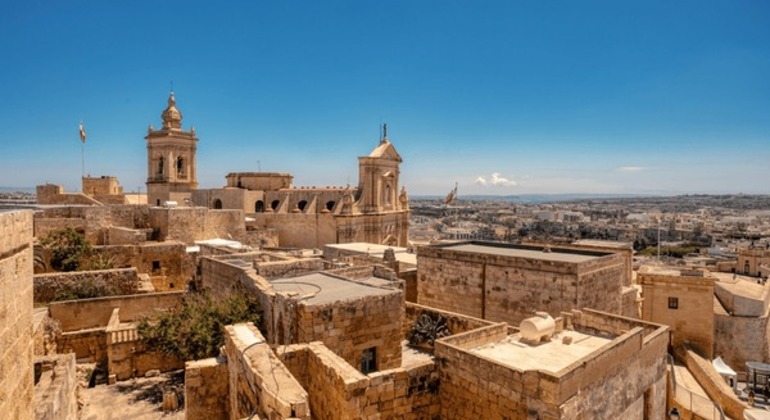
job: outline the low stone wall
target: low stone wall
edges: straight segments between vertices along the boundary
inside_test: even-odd
[[[437,418],[439,413],[439,394],[438,367],[431,358],[409,366],[363,375],[319,341],[314,343],[279,347],[276,352],[289,370],[309,393],[311,410],[314,418],[343,419],[356,419],[376,416],[383,418],[418,419]]]
[[[134,294],[139,290],[140,282],[137,270],[133,268],[102,270],[39,274],[34,276],[34,302],[39,303],[46,303],[57,300],[71,299],[86,288],[90,292],[97,293],[101,296],[129,295]]]
[[[309,258],[307,259],[294,259],[286,261],[255,262],[256,273],[268,279],[273,279],[296,276],[312,272],[320,271],[324,269],[324,261],[319,258]]]
[[[61,353],[74,353],[77,359],[86,359],[92,362],[106,365],[108,354],[105,332],[105,328],[93,328],[95,329],[82,330],[71,332],[64,332],[58,337],[56,345],[57,349]]]
[[[464,315],[436,309],[420,305],[413,303],[405,302],[405,315],[402,332],[402,337],[408,338],[410,332],[413,325],[422,314],[438,315],[444,318],[452,335],[462,333],[479,328],[495,324],[489,321]]]
[[[127,322],[134,321],[146,316],[151,316],[160,310],[166,310],[177,305],[186,292],[170,292],[87,299],[72,301],[53,302],[49,306],[49,312],[52,318],[60,322],[62,331],[72,331],[95,328],[103,328],[107,326],[114,308],[120,308],[121,320]]]
[[[35,359],[36,379],[34,399],[35,418],[49,420],[78,420],[77,381],[75,363],[75,357],[72,353],[55,355],[38,357]]]
[[[307,393],[272,351],[263,337],[252,323],[225,326],[225,351],[228,363],[230,419],[239,419],[256,415],[260,418],[281,419],[296,418],[310,420],[310,410]]]
[[[151,235],[153,229],[136,229],[114,226],[110,226],[108,232],[108,245],[138,245],[145,241],[147,241]]]
[[[737,398],[732,389],[726,383],[713,366],[710,361],[705,359],[690,349],[684,349],[684,362],[688,369],[713,401],[714,401],[722,407],[726,415],[735,419],[742,419],[744,410],[748,408],[744,403]]]
[[[229,419],[229,387],[227,361],[226,357],[221,357],[186,362],[185,367],[185,417],[189,419]]]

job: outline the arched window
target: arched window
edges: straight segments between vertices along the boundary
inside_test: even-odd
[[[264,212],[264,202],[261,200],[259,200],[255,202],[255,211],[256,213],[260,213]]]
[[[306,206],[307,206],[307,202],[306,200],[302,200],[298,202],[297,207],[302,211],[304,211]]]
[[[215,199],[213,203],[213,208],[216,209],[222,209],[222,201],[219,199]]]
[[[158,161],[158,169],[157,171],[158,175],[163,175],[164,171],[164,158],[161,156]]]
[[[274,210],[277,210],[280,204],[280,201],[278,200],[273,200],[271,204],[271,208]]]
[[[332,211],[336,203],[332,200],[333,201],[328,201],[325,206],[327,210]]]
[[[176,161],[176,165],[177,175],[181,177],[185,176],[184,175],[184,162],[183,157],[179,156]]]

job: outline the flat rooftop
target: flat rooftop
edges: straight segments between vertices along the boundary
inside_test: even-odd
[[[394,255],[397,261],[409,264],[416,265],[416,254],[408,252],[407,248],[401,247],[367,243],[363,242],[354,242],[356,243],[334,244],[327,244],[325,247],[363,254],[365,254],[382,259],[386,250],[390,248],[394,251]]]
[[[768,292],[768,286],[757,283],[757,278],[736,274],[717,272],[713,272],[712,275],[718,279],[718,285],[730,293],[734,295],[750,299],[759,300],[764,300],[766,295]]]
[[[270,282],[276,291],[287,293],[296,293],[302,297],[306,297],[303,301],[312,304],[324,304],[348,300],[353,300],[371,296],[380,296],[401,293],[397,290],[376,287],[347,280],[323,273],[314,273],[295,277],[278,279]]]
[[[440,248],[463,252],[530,259],[548,261],[572,263],[580,263],[597,259],[604,256],[611,255],[611,253],[607,252],[567,249],[555,247],[551,247],[548,253],[545,247],[526,245],[500,244],[490,244],[478,242],[471,242],[469,243],[460,243],[440,246]]]
[[[594,352],[611,341],[613,339],[577,331],[565,330],[554,335],[550,341],[541,343],[537,345],[531,345],[520,341],[520,334],[510,335],[497,342],[487,344],[468,350],[472,353],[492,360],[520,371],[533,370],[556,373],[573,363]],[[563,344],[562,339],[566,337],[572,337],[572,344]]]

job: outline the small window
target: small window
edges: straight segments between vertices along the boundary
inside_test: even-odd
[[[298,202],[297,207],[300,209],[298,210],[304,211],[307,205],[307,201],[303,200],[302,200]]]
[[[328,201],[326,204],[326,209],[330,211],[332,211],[335,205],[335,201]]]
[[[157,271],[160,270],[161,266],[160,261],[155,260],[157,261],[152,261],[152,269],[153,271]]]
[[[255,213],[260,213],[264,212],[264,202],[261,200],[259,200],[255,202]]]
[[[676,297],[669,297],[668,300],[668,308],[671,309],[678,309],[678,298]]]
[[[213,203],[213,208],[216,209],[222,209],[222,201],[219,199],[215,199]]]
[[[361,361],[361,372],[365,374],[377,371],[376,347],[372,347],[364,350],[362,354]]]
[[[271,204],[271,207],[273,210],[277,210],[279,206],[280,202],[279,200],[273,200]]]

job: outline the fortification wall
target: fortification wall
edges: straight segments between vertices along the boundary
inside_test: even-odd
[[[715,350],[714,355],[722,357],[725,362],[735,370],[742,372],[746,370],[745,362],[752,361],[766,363],[770,362],[770,325],[767,314],[760,317],[748,317],[732,316],[727,313],[718,302],[715,302],[714,317]]]
[[[33,217],[31,211],[16,211],[12,212],[0,212],[0,413],[9,418],[22,419],[31,419],[33,415],[33,354],[34,350],[33,329],[33,288],[32,247]]]

